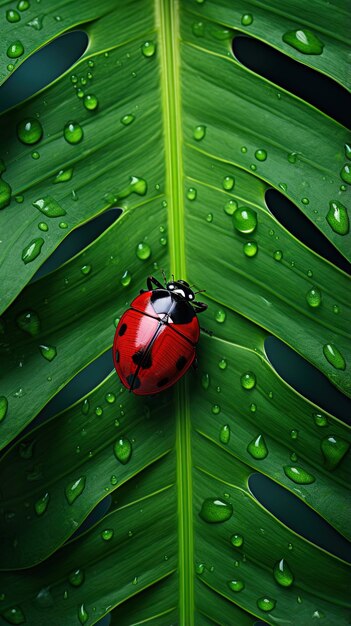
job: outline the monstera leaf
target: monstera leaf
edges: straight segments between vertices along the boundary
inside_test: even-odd
[[[258,618],[273,625],[349,624],[348,564],[290,530],[259,503],[248,488],[250,475],[260,472],[315,510],[344,537],[350,533],[347,507],[349,430],[345,424],[304,398],[281,379],[268,361],[264,344],[268,334],[278,337],[320,370],[336,387],[351,395],[348,275],[297,241],[272,215],[265,202],[266,190],[274,188],[290,199],[345,256],[350,248],[345,192],[350,181],[348,137],[344,127],[309,104],[242,66],[232,55],[232,39],[242,31],[347,86],[347,3],[289,1],[171,0],[31,1],[2,7],[2,76],[4,80],[26,57],[63,32],[78,27],[88,33],[89,46],[74,67],[44,90],[1,116],[1,357],[0,410],[1,482],[0,624],[69,626],[95,623],[110,611],[112,625],[250,625]],[[136,397],[122,389],[114,371],[82,400],[45,422],[29,426],[54,395],[91,362],[111,348],[116,322],[151,273],[160,277],[161,268],[206,290],[208,309],[200,321],[213,335],[202,333],[198,350],[199,366],[171,390],[152,397]],[[123,208],[122,216],[87,247],[50,274],[31,282],[37,270],[70,232],[111,207]],[[108,494],[112,498],[107,514],[91,528],[80,527],[87,516]]]

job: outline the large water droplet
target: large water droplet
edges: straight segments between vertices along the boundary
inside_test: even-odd
[[[227,585],[231,591],[238,592],[242,591],[245,587],[245,583],[241,580],[235,579],[237,580],[234,580],[228,581]]]
[[[187,190],[187,194],[186,195],[188,200],[193,201],[196,199],[197,193],[196,189],[191,187]]]
[[[36,238],[31,241],[22,251],[22,259],[25,264],[29,263],[36,259],[39,255],[44,242],[43,238]]]
[[[292,585],[294,580],[294,577],[290,568],[288,564],[285,559],[281,559],[281,560],[275,563],[273,570],[273,574],[276,581],[280,586],[288,587]]]
[[[72,145],[80,143],[83,138],[84,133],[82,128],[79,123],[74,121],[69,121],[64,127],[63,133],[65,140]]]
[[[219,435],[219,439],[221,443],[225,444],[225,445],[229,443],[231,431],[230,428],[231,427],[227,424],[221,427]]]
[[[265,161],[267,158],[267,154],[266,150],[262,149],[259,149],[255,151],[255,158],[260,161]]]
[[[233,217],[233,221],[235,229],[241,233],[246,234],[253,233],[257,226],[257,217],[256,212],[252,209],[246,206],[242,206],[235,210]]]
[[[218,309],[215,314],[215,318],[216,322],[220,323],[224,323],[226,318],[226,313],[224,310],[220,309]]]
[[[62,169],[60,170],[53,180],[53,183],[61,183],[69,181],[72,178],[73,174],[73,167],[68,167],[70,168]]]
[[[39,199],[32,203],[34,207],[43,213],[46,217],[53,218],[61,216],[66,215],[66,211],[58,203],[55,199],[50,196],[46,196]]]
[[[265,459],[268,454],[268,449],[265,442],[264,437],[260,434],[252,440],[247,446],[247,450],[251,456],[255,459],[260,460]]]
[[[15,10],[7,10],[6,13],[6,18],[8,22],[13,23],[20,21],[21,17],[17,11]]]
[[[115,394],[111,392],[109,392],[105,395],[105,399],[109,404],[113,404],[115,402],[116,398]]]
[[[77,587],[81,586],[84,581],[85,575],[84,577],[84,573],[82,569],[78,568],[70,573],[68,577],[69,582],[72,586]]]
[[[150,245],[144,242],[140,242],[137,247],[136,252],[137,257],[141,260],[146,260],[150,257],[151,253],[151,250]]]
[[[29,9],[30,5],[30,4],[28,0],[19,0],[18,4],[17,2],[17,7],[19,11],[25,11]]]
[[[280,262],[283,257],[283,254],[281,250],[277,250],[273,252],[273,257],[275,261]]]
[[[22,43],[18,40],[17,40],[11,44],[10,45],[7,50],[7,56],[12,59],[14,59],[18,58],[23,55],[24,51],[24,48]]]
[[[0,396],[0,422],[2,422],[6,416],[8,408],[8,401],[6,397],[4,396]]]
[[[147,41],[141,46],[142,54],[146,57],[151,57],[155,54],[156,50],[156,44],[152,41]]]
[[[241,385],[243,388],[248,390],[253,389],[256,385],[256,377],[254,373],[249,371],[243,374],[240,379]]]
[[[276,605],[276,601],[268,596],[260,597],[257,601],[257,605],[259,609],[265,612],[268,612],[274,609]]]
[[[48,345],[43,345],[43,344],[39,346],[39,348],[40,352],[43,357],[50,362],[56,357],[57,353],[56,347]]]
[[[89,616],[85,608],[84,603],[82,603],[79,608],[78,611],[78,618],[81,624],[83,625],[88,621],[89,617]]]
[[[47,491],[44,495],[35,502],[34,506],[36,514],[39,516],[43,515],[46,511],[49,503],[50,497],[49,493]]]
[[[248,241],[250,242],[246,242],[243,247],[244,253],[247,257],[255,257],[258,251],[258,246],[256,242],[254,241]]]
[[[221,523],[226,521],[230,519],[233,513],[233,508],[231,504],[222,500],[218,498],[207,498],[203,501],[199,516],[205,521],[209,523]]]
[[[302,468],[298,466],[284,466],[284,472],[287,477],[291,480],[297,484],[303,484],[301,485],[310,484],[315,482],[315,477],[311,474]]]
[[[132,452],[132,445],[128,438],[124,437],[117,440],[114,445],[114,452],[115,456],[119,462],[123,464],[127,464],[131,458]]]
[[[321,293],[318,288],[314,287],[307,292],[306,296],[306,300],[308,304],[311,308],[316,308],[320,306],[322,299]]]
[[[235,547],[241,547],[243,544],[244,540],[241,534],[235,534],[233,535],[232,535],[230,540],[232,545]]]
[[[43,129],[38,119],[34,118],[26,118],[17,124],[17,133],[19,140],[23,143],[27,145],[32,145],[38,143],[42,137],[43,133]]]
[[[84,490],[86,482],[86,476],[82,476],[68,484],[65,490],[66,499],[71,506],[77,498],[81,495]]]
[[[338,234],[342,235],[346,235],[349,231],[349,219],[347,209],[343,204],[338,201],[330,201],[329,206],[329,210],[327,214],[326,219],[331,228]]]
[[[337,347],[333,344],[325,344],[323,347],[323,353],[328,362],[335,368],[341,370],[345,370],[346,365],[345,360],[343,356]]]
[[[348,451],[350,447],[349,442],[335,435],[330,435],[323,438],[321,442],[321,449],[324,459],[325,465],[328,470],[333,470],[337,467],[344,457]]]
[[[206,126],[203,125],[199,125],[195,127],[193,132],[193,136],[196,141],[200,141],[205,137],[206,133]]]
[[[2,612],[1,614],[4,619],[9,623],[14,625],[18,625],[23,623],[26,621],[25,616],[22,610],[19,606],[14,606],[16,607],[9,608]]]
[[[296,49],[304,54],[318,55],[323,52],[324,45],[317,35],[307,29],[296,29],[298,30],[288,31],[284,34],[282,38],[284,42]]]
[[[105,541],[109,541],[113,538],[114,534],[114,533],[113,529],[106,529],[101,532],[101,538]]]
[[[245,26],[247,26],[251,25],[253,21],[253,17],[252,14],[243,14],[241,18],[241,24]]]
[[[351,168],[349,164],[347,162],[343,167],[340,173],[341,178],[348,184],[351,185]]]
[[[84,106],[87,110],[91,111],[95,111],[98,106],[99,102],[97,97],[93,94],[88,94],[84,97],[83,102]]]

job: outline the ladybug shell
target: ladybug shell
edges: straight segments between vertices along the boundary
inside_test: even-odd
[[[129,390],[138,395],[145,395],[157,393],[171,386],[179,380],[191,365],[195,357],[195,346],[199,338],[200,329],[196,314],[190,303],[180,296],[165,289],[157,289],[140,294],[134,299],[130,308],[122,316],[117,327],[114,340],[113,355],[116,370],[122,382]]]

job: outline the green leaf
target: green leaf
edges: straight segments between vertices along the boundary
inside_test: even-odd
[[[5,199],[10,185],[12,196],[1,212],[1,318],[0,447],[9,446],[0,461],[1,488],[0,623],[56,624],[93,623],[112,610],[112,624],[251,625],[257,617],[271,624],[299,624],[309,626],[314,618],[341,625],[348,623],[349,565],[291,531],[258,503],[249,490],[249,476],[258,471],[300,498],[345,537],[350,537],[345,500],[348,494],[350,428],[286,385],[269,363],[263,343],[269,334],[279,337],[325,374],[340,389],[351,396],[348,276],[305,246],[280,225],[267,209],[264,193],[272,186],[285,194],[346,257],[350,238],[331,228],[330,203],[346,205],[342,172],[347,130],[312,106],[241,66],[233,57],[230,44],[237,31],[248,33],[347,86],[346,7],[342,4],[306,7],[300,0],[286,3],[203,2],[139,1],[58,4],[41,2],[21,12],[21,21],[6,23],[5,47],[19,40],[25,49],[18,62],[59,34],[78,25],[87,32],[90,46],[72,69],[35,96],[1,116],[4,164],[0,189]],[[70,408],[15,439],[74,376],[112,346],[116,322],[148,277],[162,269],[206,289],[207,311],[200,322],[213,336],[202,333],[198,349],[199,369],[189,373],[175,388],[152,397],[137,397],[121,388],[115,372]],[[123,208],[122,216],[86,248],[49,275],[30,283],[36,271],[69,233],[113,205]],[[112,502],[108,513],[88,531],[71,538],[94,507],[110,493]],[[290,45],[300,28],[315,52],[308,54]],[[40,30],[26,23],[44,15]],[[137,256],[140,243],[151,253]]]

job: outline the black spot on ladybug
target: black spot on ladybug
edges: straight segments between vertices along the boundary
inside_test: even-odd
[[[127,329],[127,325],[124,323],[123,323],[120,328],[119,331],[119,336],[123,336],[125,333]]]
[[[157,383],[157,387],[162,387],[168,383],[169,382],[169,378],[166,377],[162,379]]]
[[[132,359],[135,364],[140,366],[143,369],[149,369],[152,365],[152,361],[150,352],[146,354],[146,350],[141,349],[139,350],[133,354]]]
[[[119,352],[120,351],[116,350],[115,357],[116,362],[119,363]]]
[[[131,374],[127,376],[126,379],[131,389],[131,390],[138,389],[141,385],[140,379],[136,376],[134,378],[134,374]]]
[[[177,360],[176,365],[176,367],[178,371],[182,370],[184,367],[187,361],[186,357],[182,356]]]

